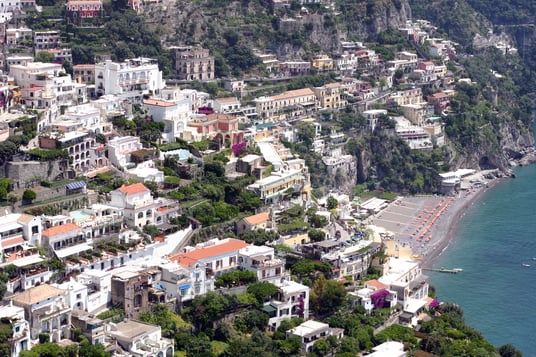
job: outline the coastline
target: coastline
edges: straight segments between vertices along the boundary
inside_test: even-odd
[[[435,244],[426,248],[424,252],[424,257],[422,267],[428,269],[433,268],[438,259],[442,254],[455,239],[455,235],[466,212],[485,195],[488,191],[492,189],[504,178],[500,177],[489,181],[486,187],[483,187],[470,194],[463,197],[458,196],[454,202],[449,208],[441,217],[432,228],[431,233],[433,236],[438,238]]]

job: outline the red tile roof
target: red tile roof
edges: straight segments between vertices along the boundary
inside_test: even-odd
[[[380,290],[388,288],[386,287],[388,286],[384,284],[375,279],[367,281],[364,283],[368,286],[375,288],[375,290]]]
[[[269,220],[269,212],[263,212],[258,214],[250,216],[244,218],[247,223],[251,225],[256,225],[261,223],[266,222]]]
[[[170,260],[179,264],[186,267],[189,267],[193,265],[198,261],[205,258],[222,255],[233,251],[237,251],[245,247],[250,245],[242,240],[233,239],[229,239],[229,241],[224,243],[211,246],[203,248],[198,248],[190,252],[178,254],[173,256],[169,257]]]
[[[42,235],[45,236],[49,237],[61,234],[80,229],[80,228],[77,224],[73,223],[66,223],[66,224],[55,226],[47,229],[42,232]]]
[[[146,191],[150,191],[149,190],[144,184],[140,183],[135,183],[137,184],[132,184],[128,186],[123,186],[119,188],[120,192],[121,192],[128,195]]]
[[[2,240],[2,247],[5,248],[6,248],[18,245],[23,243],[24,241],[23,237],[21,236],[19,237],[12,238],[10,239]]]
[[[167,101],[162,100],[148,99],[146,100],[144,100],[144,104],[149,105],[159,106],[164,107],[170,107],[176,105],[175,103]]]

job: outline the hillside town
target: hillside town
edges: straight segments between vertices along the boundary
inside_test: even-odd
[[[13,357],[49,341],[64,347],[80,341],[81,336],[113,356],[177,356],[181,350],[161,326],[142,320],[163,306],[179,315],[195,306],[196,300],[215,293],[241,296],[252,291],[251,285],[268,283],[276,289],[257,304],[239,303],[211,322],[211,329],[254,308],[266,317],[264,330],[275,332],[286,326],[283,337],[299,341],[297,354],[319,353],[318,340],[341,341],[346,331],[321,320],[335,313],[319,300],[316,285],[321,276],[342,286],[349,305],[369,315],[387,309],[388,314],[375,333],[395,324],[415,329],[440,304],[431,292],[422,267],[422,253],[428,230],[412,245],[410,234],[380,222],[382,210],[410,204],[396,197],[361,199],[353,194],[358,178],[358,159],[346,151],[349,128],[333,125],[330,118],[343,112],[358,118],[351,126],[370,132],[388,130],[414,150],[430,152],[447,144],[444,121],[458,85],[470,86],[475,82],[455,75],[456,42],[434,37],[434,27],[425,20],[409,21],[397,32],[426,51],[427,57],[408,51],[398,51],[390,61],[359,41],[341,41],[339,53],[317,53],[311,61],[281,59],[265,50],[255,53],[265,70],[266,77],[216,78],[211,51],[200,46],[174,46],[175,80],[166,80],[156,59],[141,57],[72,65],[72,55],[57,31],[34,31],[15,22],[27,8],[40,8],[34,1],[19,1],[2,9],[1,39],[4,47],[0,92],[0,177],[0,248],[4,295],[0,313],[1,324],[12,327],[8,355]],[[321,156],[330,184],[318,197],[307,158],[292,149],[306,142],[308,151]],[[75,25],[102,12],[101,0],[68,0],[64,11]],[[366,356],[407,356],[403,341],[389,341],[362,349]],[[324,76],[324,84],[270,93],[277,83],[312,76]],[[442,192],[451,195],[474,170],[442,173]],[[437,198],[429,207],[419,206],[415,210],[439,216],[451,202]],[[220,82],[216,96],[196,84]],[[128,1],[130,7],[140,12],[141,1]],[[274,1],[274,6],[291,6],[286,2]]]

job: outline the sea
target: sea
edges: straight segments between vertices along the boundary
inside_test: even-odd
[[[429,274],[431,284],[436,287],[439,300],[459,304],[463,310],[466,322],[481,332],[487,340],[497,347],[508,343],[512,344],[526,356],[536,356],[536,338],[534,332],[536,328],[536,165],[515,168],[516,178],[503,180],[487,192],[467,211],[460,224],[453,240],[434,265],[437,268],[462,268],[463,272],[456,274],[434,273]]]

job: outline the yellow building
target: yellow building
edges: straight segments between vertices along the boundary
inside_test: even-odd
[[[342,108],[346,106],[347,104],[345,93],[345,90],[341,83],[330,83],[320,87],[316,87],[312,89],[315,94],[319,103],[319,106],[323,109],[331,109]]]
[[[283,237],[283,244],[289,246],[299,245],[302,244],[306,244],[310,242],[310,239],[307,233],[301,233],[303,234],[299,234],[287,237]]]
[[[333,59],[326,55],[319,55],[314,58],[312,62],[311,66],[319,71],[332,71],[334,68],[334,63]]]

